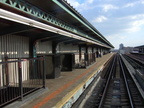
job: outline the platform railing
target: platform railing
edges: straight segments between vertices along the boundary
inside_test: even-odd
[[[28,94],[36,90],[41,88],[45,88],[45,62],[45,57],[40,57],[38,58],[9,58],[6,60],[2,62],[0,62],[0,79],[1,77],[0,84],[0,107],[1,107],[9,103],[14,101],[15,100],[20,99],[18,100],[23,100],[23,97]]]

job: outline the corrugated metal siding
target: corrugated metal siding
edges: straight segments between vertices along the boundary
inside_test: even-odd
[[[18,83],[19,80],[18,79],[19,75],[18,77],[18,62],[16,63],[9,63],[8,66],[9,77],[9,81],[10,85],[12,85],[16,83]],[[29,61],[28,61],[24,59],[21,60],[25,60],[21,62],[22,74],[22,81],[25,81],[29,79]],[[17,59],[9,59],[11,60],[7,60],[10,61],[19,60]]]
[[[61,53],[75,53],[79,52],[79,48],[78,45],[76,45],[68,44],[66,45],[62,43],[60,44],[59,44],[58,48],[58,52]]]
[[[0,63],[3,59],[4,62],[5,60],[4,58],[6,57],[8,61],[18,60],[16,59],[11,59],[14,58],[28,58],[29,56],[29,38],[27,37],[12,35],[3,35],[5,36],[0,36]],[[16,82],[18,82],[18,71],[17,73],[18,67],[13,63],[9,63],[8,66],[8,71],[10,71],[9,76],[10,76],[9,79],[10,83],[12,83],[12,80]],[[2,71],[2,64],[0,64],[0,86],[3,86],[3,82],[4,83],[2,79],[4,78],[4,80],[6,76],[5,75],[5,71],[3,77]],[[25,66],[25,65],[26,64],[22,63],[22,67],[26,69],[28,68],[25,68],[29,66]],[[28,71],[24,71],[26,72],[21,72],[24,73],[28,73]],[[26,77],[23,79],[25,80],[28,78]]]
[[[81,61],[79,62],[84,61],[85,57],[84,59],[84,53],[86,53],[86,48],[84,47],[82,47],[81,54]]]
[[[0,63],[0,87],[4,85],[3,84],[2,81],[3,83],[2,78],[2,65]],[[0,61],[1,63],[1,59]]]
[[[42,42],[38,41],[40,42],[37,42],[36,46],[36,50],[37,54],[48,54],[52,53],[52,42],[50,41]]]
[[[88,47],[88,53],[92,53],[92,47]]]
[[[98,51],[97,50],[97,48],[94,48],[94,52]]]
[[[7,55],[8,58],[16,58],[25,57],[29,57],[29,38],[27,37],[12,35],[3,35],[5,36],[0,36],[0,59],[1,61],[5,54],[6,55]]]
[[[86,48],[84,47],[82,47],[81,52],[84,53],[86,52]]]

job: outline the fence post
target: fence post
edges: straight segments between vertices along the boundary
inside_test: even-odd
[[[46,64],[45,60],[46,60],[45,56],[43,56],[43,88],[46,88]]]
[[[2,86],[5,86],[5,74],[4,76],[5,68],[5,63],[3,63],[2,66]]]
[[[18,66],[18,70],[19,80],[19,85],[20,95],[20,99],[22,102],[23,98],[23,93],[22,80],[22,70],[21,59],[19,58]]]

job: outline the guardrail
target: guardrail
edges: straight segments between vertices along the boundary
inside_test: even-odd
[[[36,90],[41,88],[45,88],[45,62],[45,58],[44,57],[41,57],[37,58],[9,58],[2,62],[0,62],[0,107],[1,107],[9,103],[14,101],[15,100],[20,99],[18,100],[23,100],[23,97],[28,94]]]

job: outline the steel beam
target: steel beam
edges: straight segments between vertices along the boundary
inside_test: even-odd
[[[9,27],[7,27],[0,29],[1,33],[0,31],[0,36],[4,35],[8,35],[22,32],[27,31],[32,29],[36,29],[35,28],[28,26],[21,25],[23,26],[21,26],[17,25],[13,25]]]
[[[80,22],[88,28],[93,32],[99,37],[103,40],[109,43],[109,42],[98,33],[89,26],[83,21],[79,18],[73,13],[63,5],[61,4],[59,0],[53,0],[54,2],[66,11]]]
[[[57,26],[71,32],[75,34],[77,34],[82,37],[89,39],[98,43],[103,44],[103,43],[93,38],[92,38],[86,34],[81,32],[81,31],[70,25],[62,21],[47,13],[41,10],[35,6],[32,5],[22,0],[0,0],[0,6],[6,5],[12,8],[16,9],[25,13],[31,15],[40,19],[47,22]],[[97,33],[94,31],[93,31],[93,32]],[[56,0],[55,2],[57,2]],[[99,35],[98,33],[97,35]],[[30,24],[31,26],[31,23]]]

